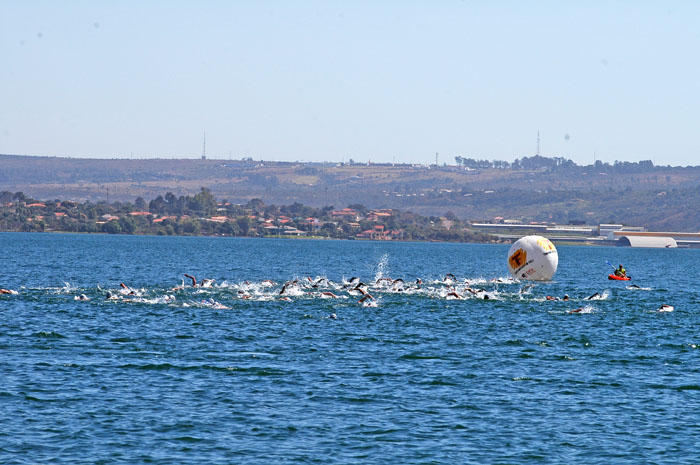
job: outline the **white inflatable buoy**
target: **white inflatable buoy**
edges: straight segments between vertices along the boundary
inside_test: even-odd
[[[541,236],[525,236],[514,243],[511,247],[508,254],[508,264],[509,270],[512,276],[518,279],[541,281],[550,280],[556,271],[558,264],[558,254],[556,249],[550,240]]]

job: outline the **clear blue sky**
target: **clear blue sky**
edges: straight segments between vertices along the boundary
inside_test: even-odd
[[[700,165],[700,1],[327,1],[71,1],[0,0],[0,153],[84,157],[201,157],[204,131],[209,158],[242,158],[289,161],[358,161],[432,163],[439,151],[439,162],[453,163],[455,156],[507,160],[535,155],[538,130],[541,156],[563,156],[581,164],[592,163],[594,155],[606,162],[652,159],[657,164]]]

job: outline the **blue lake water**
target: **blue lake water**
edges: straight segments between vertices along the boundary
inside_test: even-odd
[[[0,295],[0,463],[324,463],[698,463],[700,456],[700,330],[699,251],[559,246],[559,267],[553,281],[529,288],[509,278],[506,266],[508,246],[455,244],[1,233],[2,269],[0,288],[16,290],[17,295]],[[624,264],[633,279],[630,283],[607,281],[607,262]],[[215,280],[211,287],[191,288],[183,273]],[[346,282],[357,276],[374,299],[359,303],[362,293]],[[570,301],[549,301],[544,297],[570,295]],[[674,306],[672,312],[656,311],[662,303]],[[452,289],[465,299],[451,299]]]

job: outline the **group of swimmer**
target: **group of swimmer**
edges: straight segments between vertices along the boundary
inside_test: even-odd
[[[424,290],[429,295],[450,300],[462,300],[474,298],[485,300],[503,300],[497,289],[491,291],[478,287],[472,287],[469,280],[460,281],[451,273],[447,273],[444,277],[433,281],[426,287],[420,278],[407,282],[402,278],[377,277],[372,284],[365,283],[358,277],[353,277],[340,283],[335,283],[324,277],[296,279],[284,282],[279,291],[261,294],[258,288],[271,288],[277,285],[273,280],[266,279],[256,284],[246,281],[237,286],[236,297],[240,299],[250,299],[254,297],[261,297],[266,300],[292,301],[292,297],[307,295],[329,299],[346,299],[350,297],[358,297],[357,303],[367,307],[377,307],[377,299],[369,291],[412,294]],[[105,299],[111,301],[162,303],[175,303],[176,296],[171,294],[155,299],[147,299],[143,297],[144,290],[134,289],[122,281],[117,291],[107,290],[104,295]],[[202,289],[213,288],[217,280],[206,278],[199,281],[193,274],[184,273],[182,283],[171,288],[171,293],[189,288]],[[209,297],[195,304],[220,309],[230,308]],[[595,291],[594,294],[578,299],[583,301],[604,300],[607,296]],[[572,300],[567,293],[560,297],[548,295],[544,296],[545,301],[568,301]],[[498,278],[490,280],[491,284],[515,284],[518,280]],[[536,284],[528,283],[521,287],[518,294],[528,294]],[[664,304],[657,310],[664,312],[674,311],[672,306]],[[17,291],[6,289],[0,289],[0,294],[17,295]],[[91,300],[86,294],[79,294],[74,300]],[[585,308],[575,308],[568,313],[581,313]],[[637,285],[632,284],[627,288],[640,289]],[[190,280],[189,284],[185,285],[185,278]],[[224,283],[220,287],[230,287]]]
[[[315,280],[307,276],[306,281],[297,279],[285,282],[279,293],[279,300],[287,301],[291,301],[290,295],[298,295],[306,288],[317,289],[321,286],[329,287],[330,281],[326,278],[320,278]],[[365,306],[376,306],[376,300],[368,291],[369,287],[357,277],[353,277],[340,287],[350,295],[357,296],[361,296],[357,302]],[[320,297],[336,299],[340,297],[332,291],[320,291]],[[392,285],[403,283],[403,279],[392,280],[389,278],[379,278],[377,282],[388,280]],[[243,298],[250,298],[250,295],[240,290],[238,292],[243,295]],[[270,281],[266,280],[267,283],[274,284]]]

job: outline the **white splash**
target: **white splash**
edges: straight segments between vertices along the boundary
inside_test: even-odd
[[[388,254],[384,254],[381,258],[377,266],[377,271],[374,280],[375,282],[385,277],[385,274],[388,269]]]

